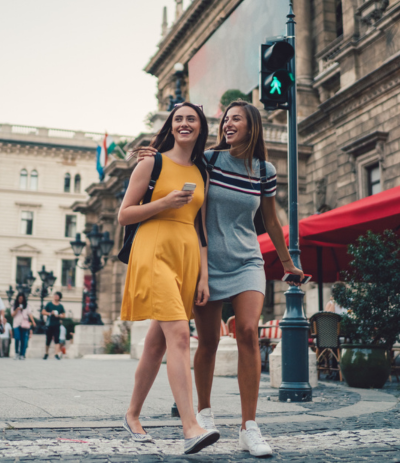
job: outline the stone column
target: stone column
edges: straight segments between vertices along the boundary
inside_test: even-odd
[[[359,32],[357,19],[355,14],[356,12],[356,8],[354,0],[342,0],[343,22],[343,38],[344,42],[351,42],[358,38]],[[352,49],[347,54],[340,59],[340,67],[341,71],[340,80],[340,85],[342,89],[351,85],[357,81],[358,77],[357,62],[355,53]]]
[[[312,64],[313,62],[311,29],[312,31],[311,16],[311,9],[310,0],[295,0],[294,5],[294,9],[296,25],[296,67],[298,95],[298,119],[301,120],[307,117],[317,110],[319,103],[317,92],[312,88],[313,80],[313,73]]]

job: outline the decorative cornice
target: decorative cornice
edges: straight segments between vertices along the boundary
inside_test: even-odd
[[[35,203],[19,202],[15,202],[15,206],[16,205],[20,207],[38,208],[42,207],[42,204]]]
[[[387,132],[376,131],[368,135],[360,138],[342,147],[341,150],[351,155],[355,158],[375,149],[378,143],[383,142],[381,143],[386,143],[389,133]]]
[[[310,128],[315,134],[322,130],[321,126],[315,127],[315,125],[325,119],[329,115],[329,121],[328,126],[337,124],[339,121],[368,103],[394,88],[400,84],[400,74],[395,71],[400,71],[400,51],[384,63],[378,68],[360,79],[350,86],[340,91],[335,95],[321,104],[316,112],[299,123],[299,132],[306,132]],[[306,133],[308,139],[310,135]]]

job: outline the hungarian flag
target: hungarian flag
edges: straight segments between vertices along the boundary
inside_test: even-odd
[[[100,181],[103,181],[104,177],[104,169],[107,164],[108,159],[108,155],[112,153],[116,147],[116,145],[111,137],[106,133],[101,145],[97,145],[96,160],[96,168],[99,174]]]

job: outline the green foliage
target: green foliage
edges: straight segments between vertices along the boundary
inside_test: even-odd
[[[125,322],[120,325],[120,334],[116,335],[111,335],[111,330],[104,334],[105,348],[105,354],[123,354],[130,353],[130,329],[127,322]]]
[[[220,104],[223,111],[232,101],[239,99],[240,99],[251,103],[252,101],[251,94],[247,95],[236,89],[231,89],[233,90],[227,90],[222,96],[220,100]]]
[[[8,323],[12,326],[13,322],[13,320],[10,309],[8,309],[10,308],[6,309],[4,315]]]
[[[143,121],[148,129],[151,130],[152,130],[153,126],[153,121],[152,123],[151,119],[156,113],[156,111],[152,112],[149,112],[145,117],[144,121]]]
[[[79,324],[79,322],[77,321],[75,321],[71,318],[67,318],[67,317],[62,320],[62,324],[65,326],[67,333],[66,339],[69,340],[72,338],[71,333],[74,333],[75,327],[75,326]]]
[[[333,296],[336,302],[343,307],[350,309],[348,314],[343,316],[342,326],[352,339],[365,344],[373,344],[386,345],[389,349],[400,337],[400,241],[392,230],[387,230],[382,234],[374,234],[369,230],[365,236],[359,236],[356,245],[349,245],[349,253],[354,259],[350,264],[351,270],[342,274],[348,287],[338,286],[333,287]]]

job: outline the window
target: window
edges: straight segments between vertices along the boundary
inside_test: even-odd
[[[20,189],[26,190],[27,188],[27,182],[28,174],[26,169],[22,169],[20,173]]]
[[[70,192],[71,184],[71,175],[68,173],[66,173],[64,179],[64,192]]]
[[[382,191],[381,188],[380,169],[379,164],[375,164],[367,168],[367,178],[368,196],[373,195]]]
[[[77,220],[76,215],[66,215],[65,228],[65,237],[69,237],[74,238],[76,233],[76,226]]]
[[[81,187],[81,178],[79,174],[77,174],[76,176],[75,174],[74,187],[74,192],[76,193],[80,193]]]
[[[33,212],[29,211],[22,211],[21,214],[21,234],[26,235],[32,235],[33,229]]]
[[[22,284],[26,283],[26,279],[28,275],[31,270],[31,264],[32,258],[28,257],[17,257],[16,281],[17,284]]]
[[[30,189],[33,191],[37,191],[38,187],[38,172],[35,170],[34,169],[31,173],[30,182]]]
[[[336,24],[336,36],[339,37],[344,34],[343,33],[343,20],[342,5],[342,1],[340,0],[335,0],[335,4]]]
[[[62,286],[65,286],[69,288],[75,287],[75,271],[76,267],[75,264],[75,260],[62,260]]]

